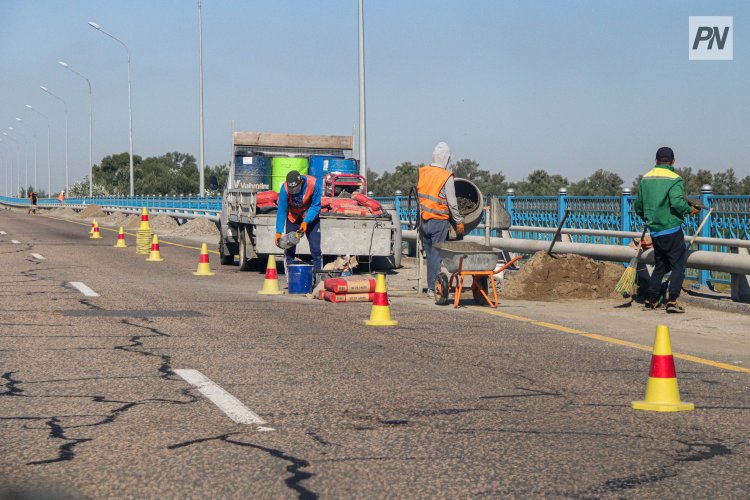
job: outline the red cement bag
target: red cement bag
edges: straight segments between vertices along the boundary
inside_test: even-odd
[[[358,204],[362,206],[370,209],[374,212],[381,210],[381,206],[379,202],[373,199],[368,197],[365,194],[359,193],[352,195],[352,199],[357,200]]]
[[[271,191],[263,191],[257,193],[256,204],[259,206],[266,206],[277,205],[278,199],[278,193]]]
[[[336,293],[367,293],[375,291],[375,279],[361,278],[329,278],[324,280],[324,286],[325,290]]]
[[[323,300],[335,303],[350,302],[373,302],[374,297],[374,293],[353,293],[339,294],[329,291],[324,290],[320,292],[320,298]]]
[[[346,208],[359,208],[359,204],[357,201],[350,198],[340,198],[332,198],[330,204],[331,208],[335,210]]]

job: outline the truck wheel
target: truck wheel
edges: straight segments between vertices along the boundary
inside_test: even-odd
[[[220,261],[221,265],[234,265],[234,257],[233,253],[229,252],[226,244],[222,236],[219,243]]]
[[[251,268],[250,263],[247,258],[246,232],[246,231],[243,227],[240,230],[239,255],[239,270],[243,272],[250,271]]]
[[[435,289],[435,303],[438,305],[446,305],[450,302],[449,297],[450,293],[449,280],[448,276],[444,273],[439,273],[436,278]]]

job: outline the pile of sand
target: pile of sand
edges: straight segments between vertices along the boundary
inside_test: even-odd
[[[195,237],[212,237],[219,238],[220,233],[215,223],[204,217],[200,217],[189,220],[185,224],[181,225],[173,231],[173,235]]]
[[[102,218],[108,215],[102,210],[100,206],[95,204],[89,205],[83,210],[77,216],[82,219],[93,218]]]
[[[141,220],[141,215],[137,214],[130,214],[127,219],[123,223],[125,228],[130,229],[139,229]]]
[[[102,224],[114,226],[118,227],[120,226],[124,226],[128,219],[128,215],[124,213],[120,212],[113,212],[113,213],[103,218],[99,221],[101,225]]]
[[[161,233],[170,233],[177,229],[179,225],[176,220],[172,217],[165,214],[161,214],[150,217],[150,225],[152,229],[156,232]]]
[[[78,213],[74,210],[70,208],[56,208],[49,213],[55,217],[68,218],[72,218],[77,217]]]
[[[538,252],[522,265],[521,270],[504,280],[502,287],[502,296],[511,299],[540,300],[593,299],[603,299],[614,295],[614,287],[624,271],[624,267],[616,264],[599,262],[588,258],[572,254],[556,254],[553,258],[545,252]]]

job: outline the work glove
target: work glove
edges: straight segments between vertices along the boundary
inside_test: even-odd
[[[465,228],[463,223],[459,223],[456,227],[456,231],[458,235],[463,235],[464,233]]]
[[[691,210],[690,215],[696,215],[700,213],[700,209],[696,207],[691,207]]]
[[[306,233],[307,228],[307,224],[306,222],[302,222],[299,227],[299,231],[304,234]]]
[[[281,233],[276,233],[275,236],[275,245],[280,248],[280,247],[279,243],[282,236]]]

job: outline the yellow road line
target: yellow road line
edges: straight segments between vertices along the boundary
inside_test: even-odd
[[[507,313],[484,307],[469,306],[470,309],[480,312],[509,319],[528,323],[545,328],[588,338],[604,342],[623,346],[644,351],[651,352],[653,348],[650,346],[628,341],[593,333],[583,331],[561,325],[532,319]],[[673,353],[674,357],[680,359],[693,362],[726,370],[750,374],[750,368],[742,367],[715,361],[687,354]]]
[[[175,246],[188,249],[192,249],[200,251],[201,247],[192,246],[166,241],[159,239],[159,245],[163,244]],[[51,219],[63,221],[88,227],[92,225],[89,223],[84,223],[56,217],[50,216],[44,216]],[[100,231],[103,230],[119,233],[119,229],[113,229],[100,226]],[[136,233],[124,232],[124,234],[132,237],[136,237]],[[209,253],[218,254],[220,253],[214,250],[208,250]]]

